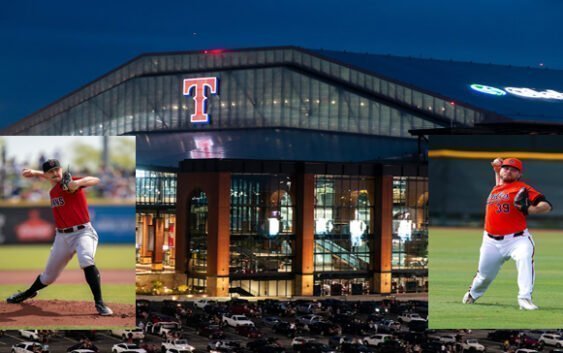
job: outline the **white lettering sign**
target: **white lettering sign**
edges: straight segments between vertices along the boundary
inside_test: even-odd
[[[470,85],[471,90],[472,89],[479,92],[491,95],[499,96],[503,96],[509,93],[513,95],[526,98],[541,99],[550,99],[563,100],[563,92],[559,92],[551,89],[540,91],[534,89],[522,87],[504,87],[504,90],[499,88],[480,84],[474,84]]]

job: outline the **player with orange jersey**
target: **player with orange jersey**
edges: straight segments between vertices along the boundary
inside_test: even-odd
[[[505,159],[497,158],[491,163],[495,172],[496,185],[492,190],[487,200],[486,206],[485,227],[480,253],[478,272],[474,278],[469,290],[464,296],[462,302],[466,304],[472,304],[483,295],[498,273],[504,262],[511,258],[515,261],[518,272],[518,303],[521,310],[535,310],[539,308],[531,302],[535,276],[533,255],[535,250],[533,238],[527,228],[526,217],[532,214],[543,214],[551,211],[552,206],[544,195],[520,180],[523,169],[522,162],[514,157]]]

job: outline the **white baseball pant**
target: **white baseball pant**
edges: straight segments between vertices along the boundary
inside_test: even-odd
[[[535,277],[534,263],[533,259],[535,247],[532,236],[526,228],[522,236],[507,235],[501,240],[497,240],[490,238],[485,231],[482,244],[480,250],[480,255],[478,271],[472,283],[470,290],[471,296],[476,299],[484,295],[489,286],[495,278],[504,262],[511,258],[515,261],[518,274],[518,286],[519,288],[518,299],[531,299]]]
[[[94,265],[94,258],[98,242],[98,234],[90,223],[86,223],[85,228],[71,233],[64,233],[56,232],[55,238],[45,270],[40,276],[40,280],[44,285],[48,285],[54,282],[68,263],[76,253],[80,267],[83,268]]]

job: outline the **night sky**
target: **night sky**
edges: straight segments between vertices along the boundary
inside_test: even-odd
[[[37,2],[25,1],[5,2],[0,10],[0,76],[0,128],[15,122],[142,53],[223,48],[241,48],[284,45],[294,45],[316,49],[328,49],[525,66],[563,69],[563,0],[440,1],[436,0],[418,1],[395,0],[391,1],[272,1],[248,2],[226,1],[112,1],[81,2],[75,1]]]

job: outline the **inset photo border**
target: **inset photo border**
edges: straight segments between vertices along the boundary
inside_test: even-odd
[[[429,329],[504,329],[559,328],[563,326],[563,289],[561,255],[563,240],[561,229],[563,225],[563,190],[560,186],[563,173],[563,139],[559,136],[431,136],[429,143],[429,180],[430,202],[429,259]]]

